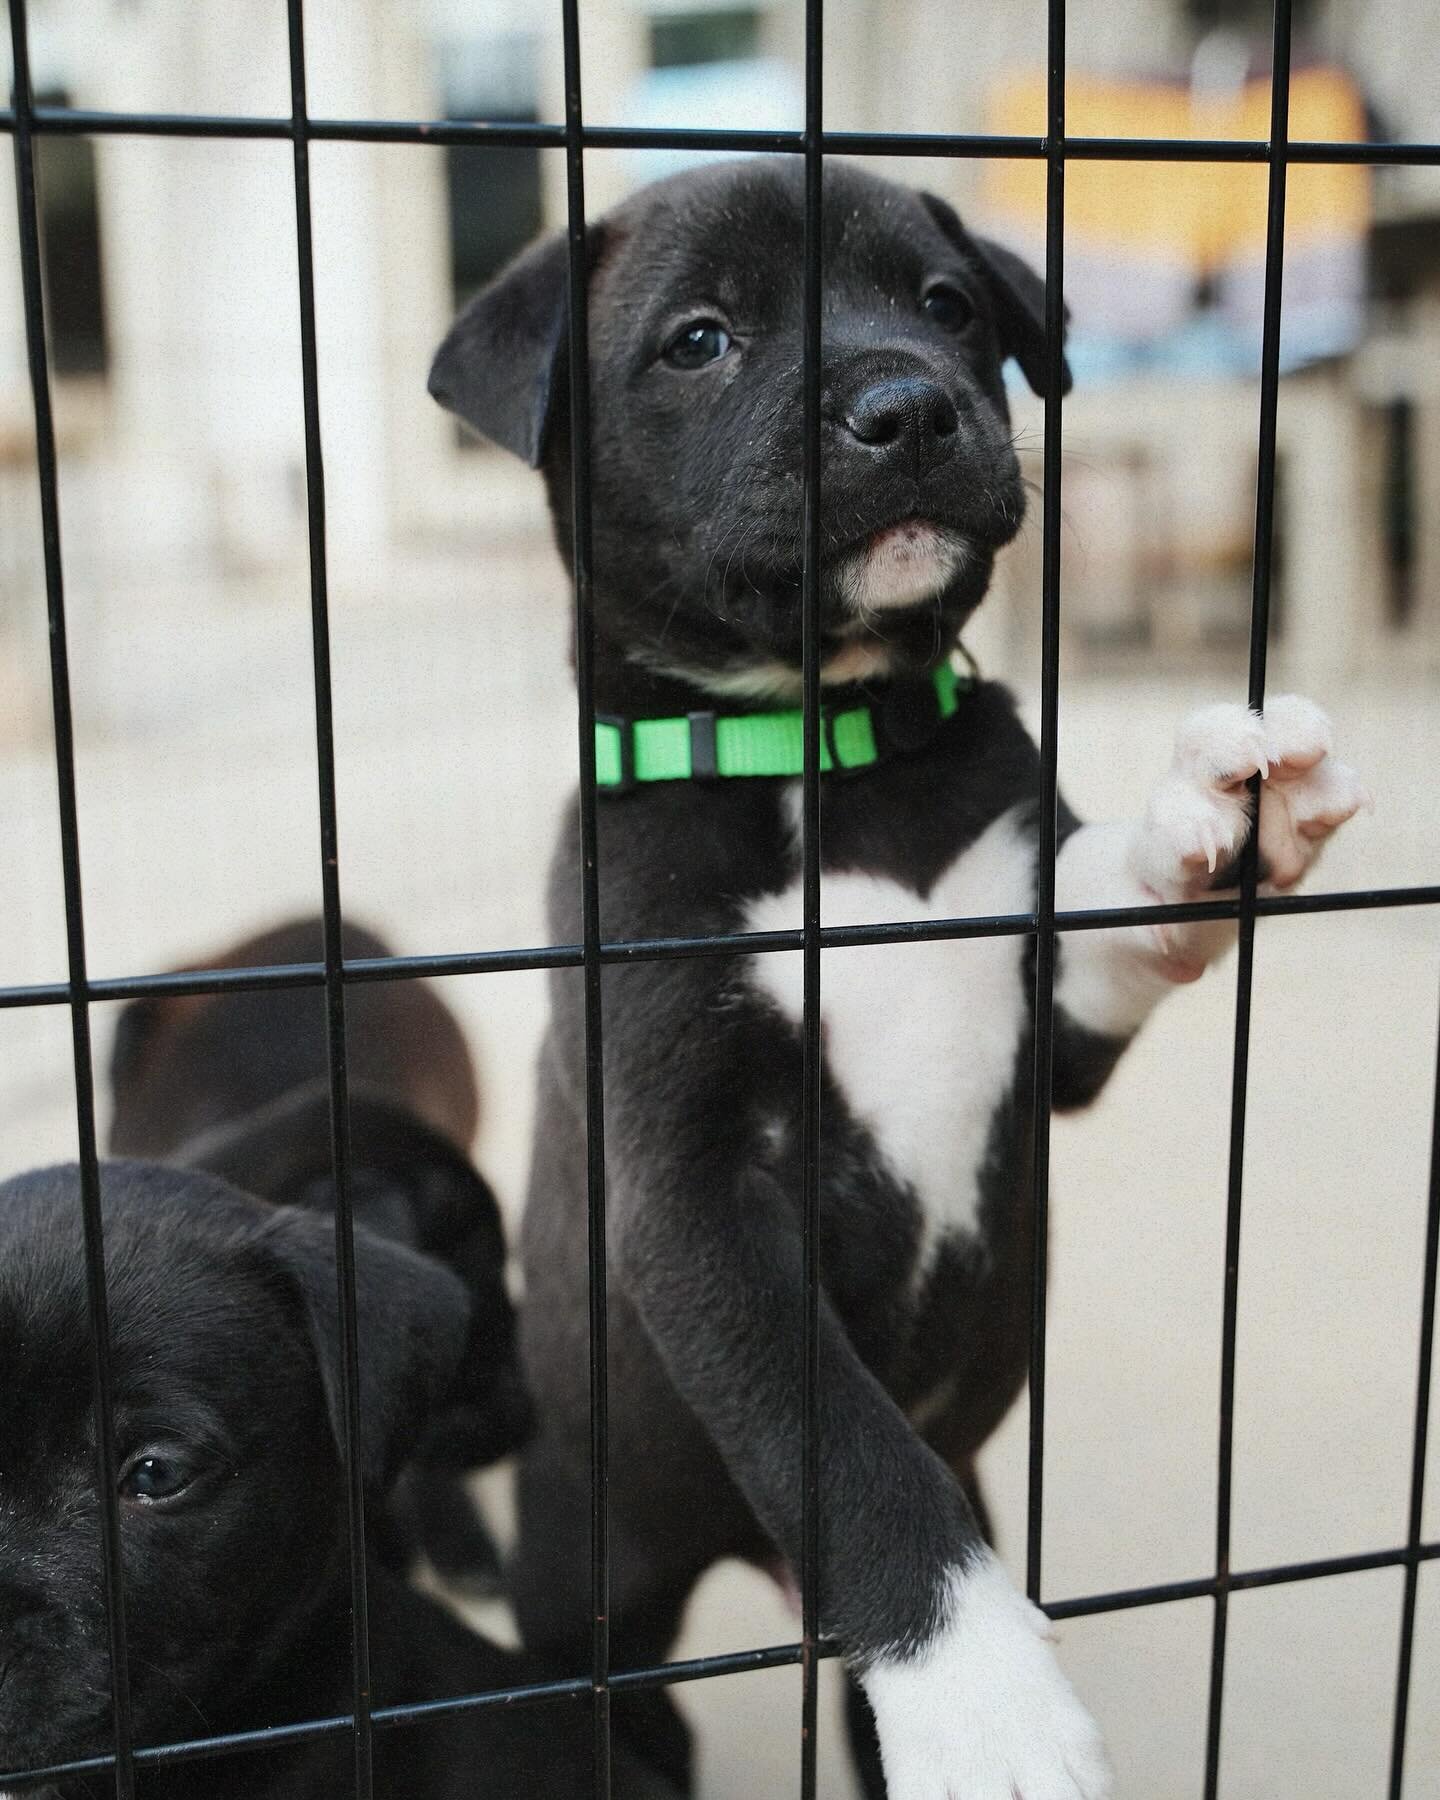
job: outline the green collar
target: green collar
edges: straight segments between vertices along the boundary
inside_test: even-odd
[[[800,776],[803,771],[803,711],[797,708],[780,711],[726,715],[704,710],[674,717],[627,719],[606,713],[595,716],[597,787],[617,794],[641,783],[711,778]],[[975,678],[945,663],[926,677],[892,683],[881,701],[836,712],[822,705],[820,770],[862,770],[888,755],[920,748],[958,708],[960,696],[973,690]]]

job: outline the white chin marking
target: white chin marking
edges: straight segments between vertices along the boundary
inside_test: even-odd
[[[987,1553],[975,1566],[950,1573],[945,1622],[930,1643],[908,1658],[879,1659],[860,1675],[875,1718],[890,1800],[1106,1800],[1114,1791],[1099,1732],[1070,1687],[1050,1647],[1048,1621],[1013,1586],[999,1564]]]
[[[846,563],[839,577],[844,594],[858,614],[910,607],[936,595],[947,586],[968,560],[968,544],[959,534],[919,520],[910,520],[878,534]]]

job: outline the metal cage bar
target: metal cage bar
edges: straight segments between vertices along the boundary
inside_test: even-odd
[[[1218,1792],[1229,1599],[1231,1593],[1399,1567],[1405,1572],[1390,1774],[1391,1800],[1402,1788],[1419,1567],[1440,1557],[1422,1535],[1426,1448],[1440,1254],[1440,1061],[1438,1060],[1407,1538],[1403,1547],[1236,1572],[1229,1565],[1237,1313],[1254,941],[1256,919],[1440,903],[1440,884],[1264,897],[1257,894],[1253,837],[1237,900],[1061,912],[1055,906],[1065,164],[1069,161],[1263,163],[1269,169],[1268,226],[1248,698],[1263,704],[1271,590],[1286,172],[1291,164],[1440,165],[1440,143],[1291,142],[1288,137],[1291,0],[1274,0],[1270,138],[1214,141],[1065,135],[1065,0],[1047,0],[1047,120],[1044,136],[824,131],[822,120],[823,0],[805,0],[805,122],[799,131],[694,130],[586,126],[582,100],[578,0],[561,0],[566,113],[562,124],[309,118],[306,102],[303,0],[287,0],[292,111],[288,117],[102,112],[32,104],[25,0],[9,0],[16,89],[0,130],[12,134],[51,644],[51,672],[68,955],[64,981],[0,987],[0,1007],[66,1006],[71,1014],[85,1252],[93,1341],[102,1541],[115,1705],[114,1753],[0,1776],[0,1787],[21,1790],[70,1775],[113,1773],[118,1800],[131,1800],[135,1768],[353,1733],[358,1795],[369,1800],[373,1730],[490,1706],[589,1702],[593,1708],[596,1797],[609,1797],[610,1694],[799,1664],[802,1674],[800,1794],[814,1800],[818,1660],[837,1653],[820,1635],[817,1578],[819,1469],[820,982],[823,950],[831,947],[1022,935],[1034,938],[1034,1268],[1026,1587],[1042,1594],[1046,1228],[1054,977],[1059,934],[1180,919],[1239,919],[1213,1575],[1044,1603],[1052,1618],[1084,1617],[1210,1596],[1215,1601],[1204,1777],[1207,1800]],[[51,414],[34,171],[34,141],[45,134],[289,140],[293,146],[324,933],[321,962],[90,979],[86,963],[57,473]],[[342,951],[323,479],[308,152],[311,141],[557,148],[566,158],[582,897],[582,942],[434,956],[344,959]],[[108,1332],[88,1010],[97,1001],[265,988],[323,988],[328,1038],[341,1314],[355,1675],[353,1713],[258,1731],[132,1749],[111,1424]],[[1019,158],[1044,161],[1047,176],[1046,320],[1039,883],[1033,912],[826,928],[820,912],[818,568],[823,237],[820,220],[826,155]],[[585,981],[592,1508],[591,1670],[581,1675],[447,1700],[373,1709],[370,1705],[348,1126],[345,985],[376,980],[575,967]],[[587,149],[674,148],[767,152],[803,157],[805,170],[802,913],[799,929],[670,939],[608,941],[601,932],[595,783],[584,154]],[[652,959],[800,951],[803,958],[803,1537],[801,1642],[638,1669],[612,1669],[608,1633],[605,1176],[602,969]]]
[[[343,1436],[352,1621],[352,1693],[356,1800],[370,1800],[373,1790],[373,1753],[364,1488],[363,1484],[352,1199],[349,1176],[348,1082],[329,619],[324,467],[319,401],[303,0],[287,0],[287,17],[303,407],[320,863],[322,896],[325,999],[342,1384]]]
[[[281,964],[92,979],[74,986],[68,981],[0,987],[0,1009],[69,1004],[73,993],[82,991],[92,1000],[122,1001],[149,995],[202,995],[259,989],[323,986],[324,962]],[[582,967],[585,948],[580,944],[556,944],[513,949],[343,959],[343,979],[353,983]],[[821,927],[820,942],[826,948],[1035,934],[1038,915],[1027,913]],[[792,928],[760,933],[717,933],[706,937],[602,940],[597,948],[601,964],[620,964],[681,958],[776,953],[803,949],[803,930]],[[1440,885],[1255,897],[1255,917],[1267,917],[1440,905]],[[1056,933],[1240,917],[1240,901],[1225,899],[1134,907],[1058,911],[1054,920]]]
[[[1055,896],[1058,787],[1058,721],[1063,337],[1064,330],[1063,275],[1065,174],[1064,144],[1066,0],[1049,0],[1047,19],[1047,125],[1045,315],[1046,341],[1043,456],[1042,621],[1040,770],[1034,982],[1035,1017],[1032,1086],[1032,1268],[1027,1487],[1026,1593],[1038,1604],[1042,1590],[1045,1398],[1047,1318],[1049,1174],[1056,958]]]
[[[799,1642],[631,1669],[612,1670],[608,1684],[612,1692],[637,1691],[802,1664],[806,1647]],[[467,1711],[584,1700],[592,1694],[591,1676],[585,1675],[480,1692],[441,1700],[372,1709],[375,1728],[386,1729]],[[1230,1592],[1255,1590],[1440,1560],[1440,1540],[1387,1550],[1242,1571],[1227,1578]],[[350,1731],[354,1720],[346,1715],[143,1748],[134,1753],[139,1765],[185,1762],[236,1751],[262,1750]],[[1214,1596],[1219,1585],[1216,1576],[1046,1602],[1043,1609],[1053,1620],[1087,1617]],[[6,1790],[18,1791],[71,1775],[103,1772],[115,1767],[115,1755],[102,1755],[24,1771],[0,1771]],[[839,1646],[822,1639],[815,1654],[822,1660],[839,1654]]]
[[[1388,1794],[1390,1800],[1402,1800],[1420,1563],[1425,1558],[1422,1540],[1437,1294],[1437,1265],[1440,1261],[1440,1045],[1437,1041],[1426,1240],[1421,1299],[1421,1318],[1404,1582]]]
[[[819,1244],[822,1084],[821,993],[821,824],[820,743],[821,717],[819,605],[823,292],[823,0],[805,0],[805,86],[802,386],[803,390],[802,780],[801,813],[803,997],[801,1094],[802,1360],[801,1526],[802,1672],[800,1755],[800,1800],[814,1800],[818,1777],[818,1694],[820,1497],[819,1400]]]
[[[572,481],[573,573],[576,597],[577,726],[580,797],[586,1113],[591,1462],[591,1683],[594,1699],[594,1785],[596,1800],[609,1800],[610,1764],[607,1316],[605,1141],[597,806],[593,683],[594,633],[590,475],[590,417],[584,153],[578,0],[562,0],[564,62]]]
[[[1216,1576],[1205,1750],[1205,1800],[1216,1800],[1219,1782],[1229,1609],[1236,1347],[1258,859],[1260,776],[1250,781],[1255,823],[1242,857],[1224,1268],[1216,1502]],[[1264,704],[1270,612],[1283,273],[1291,37],[1291,0],[1274,0],[1272,58],[1271,128],[1252,596],[1247,704],[1258,713]]]
[[[117,1800],[133,1800],[134,1780],[128,1651],[123,1590],[108,1301],[95,1112],[74,741],[55,438],[48,368],[39,222],[32,128],[32,99],[26,0],[9,0],[14,89],[14,161],[28,373],[31,387],[49,627],[51,696],[61,848],[79,1178],[91,1348],[96,1476],[100,1502],[100,1539],[115,1745],[114,1783]]]
[[[46,106],[32,108],[29,129],[42,133],[286,139],[291,135],[291,122],[283,117],[99,110]],[[508,121],[311,119],[311,141],[370,142],[564,149],[568,143],[567,125]],[[1000,133],[823,132],[820,142],[825,155],[1045,159],[1051,152],[1051,138]],[[587,126],[580,133],[584,148],[714,150],[805,155],[808,140],[804,130]],[[1064,160],[1223,162],[1269,163],[1273,151],[1267,139],[1175,139],[1076,135],[1058,140]],[[1289,163],[1433,166],[1440,163],[1440,144],[1429,142],[1376,143],[1297,139],[1285,147]],[[0,131],[14,130],[14,109],[0,109]]]

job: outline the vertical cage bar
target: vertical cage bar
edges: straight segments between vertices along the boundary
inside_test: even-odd
[[[1437,1042],[1430,1162],[1426,1244],[1422,1290],[1421,1319],[1403,1601],[1388,1792],[1389,1800],[1402,1800],[1423,1519],[1437,1291],[1437,1264],[1440,1260],[1440,1042]]]
[[[800,1791],[803,1800],[814,1800],[817,1780],[820,1499],[820,1449],[818,1441],[819,1356],[818,1328],[821,1089],[820,656],[819,633],[822,336],[823,288],[823,0],[805,0],[805,80],[803,357],[804,555],[802,598],[802,911],[803,943],[802,1160],[803,1356],[802,1381],[802,1711]]]
[[[373,1790],[373,1748],[362,1444],[359,1402],[359,1349],[356,1313],[353,1220],[349,1175],[348,1081],[329,622],[324,471],[319,406],[303,0],[288,0],[288,19],[304,423],[325,982],[338,1297],[341,1330],[344,1439],[351,1586],[355,1786],[356,1800],[369,1800]]]
[[[587,282],[581,57],[578,0],[562,0],[569,272],[569,396],[571,411],[573,574],[576,599],[576,665],[578,708],[586,1102],[591,1458],[591,1674],[594,1699],[594,1790],[597,1800],[608,1800],[611,1790],[608,1492],[608,1318],[602,982],[593,676],[594,636]]]
[[[1206,1732],[1205,1800],[1215,1800],[1218,1791],[1228,1626],[1236,1343],[1254,950],[1260,777],[1250,782],[1255,822],[1242,860],[1228,1178],[1216,1496],[1216,1591]],[[1273,18],[1271,123],[1252,603],[1249,650],[1248,704],[1256,712],[1263,708],[1268,650],[1272,568],[1290,78],[1291,0],[1275,0]]]
[[[39,222],[32,128],[33,110],[25,0],[9,0],[14,92],[13,148],[28,372],[32,395],[49,631],[51,689],[64,899],[79,1173],[91,1346],[96,1476],[100,1500],[101,1554],[111,1676],[117,1800],[130,1800],[134,1793],[133,1738],[123,1590],[110,1355],[110,1333],[94,1099],[82,880],[55,438],[47,358]]]
[[[1046,230],[1046,371],[1044,403],[1040,783],[1037,860],[1037,929],[1035,943],[1035,1021],[1032,1104],[1033,1256],[1030,1365],[1026,1585],[1027,1595],[1039,1604],[1042,1582],[1043,1506],[1048,1260],[1048,1216],[1055,966],[1056,962],[1055,885],[1057,801],[1063,339],[1065,68],[1066,0],[1049,0],[1047,57]]]

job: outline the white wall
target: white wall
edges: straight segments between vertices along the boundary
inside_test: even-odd
[[[291,161],[287,143],[96,139],[113,369],[107,435],[88,471],[78,460],[67,501],[76,519],[75,547],[117,563],[155,556],[221,558],[240,568],[284,565],[303,551],[302,441]],[[315,145],[312,158],[323,411],[333,554],[373,559],[399,532],[445,523],[470,476],[448,423],[423,400],[423,371],[450,311],[442,154],[408,147]],[[276,0],[155,0],[123,9],[101,0],[52,0],[34,9],[36,81],[65,84],[79,106],[283,114],[289,109],[285,8]],[[979,130],[985,93],[1001,70],[1044,60],[1045,8],[964,0],[831,0],[827,10],[826,123],[837,129]],[[541,28],[541,114],[564,116],[559,5],[500,0],[478,11],[463,0],[313,0],[307,9],[310,106],[316,116],[436,116],[442,44],[472,31]],[[1433,132],[1439,103],[1427,69],[1431,9],[1421,0],[1357,7],[1334,0],[1322,21],[1324,42],[1348,55],[1399,130]],[[1071,60],[1113,70],[1159,67],[1181,56],[1185,33],[1172,0],[1070,0]],[[646,57],[647,9],[631,0],[587,0],[582,9],[586,118],[616,120]],[[0,217],[0,430],[27,421],[12,205]],[[777,0],[766,23],[766,51],[798,69],[804,38],[799,0]],[[631,180],[624,155],[587,158],[587,196],[593,213],[615,202]],[[974,183],[975,165],[956,160],[923,172],[964,204]],[[547,214],[564,217],[564,157],[544,157]],[[1419,200],[1440,182],[1434,170],[1394,178]]]

